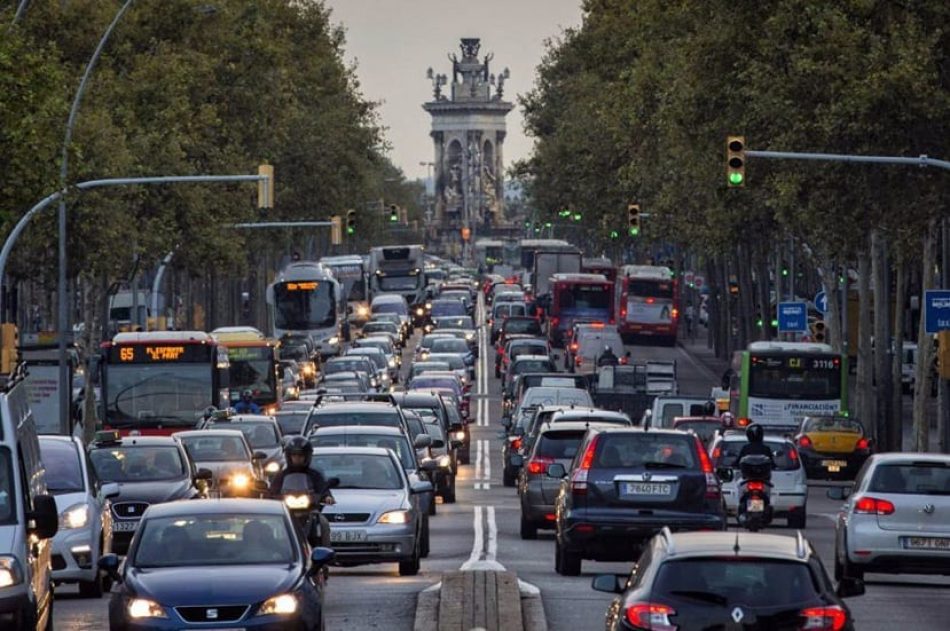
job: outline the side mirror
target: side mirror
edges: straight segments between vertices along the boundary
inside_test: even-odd
[[[328,488],[335,488],[339,487],[341,482],[339,478],[337,477],[331,477],[327,480],[327,484]]]
[[[414,448],[419,449],[430,447],[432,443],[432,437],[426,434],[417,435],[413,442]]]
[[[717,475],[722,482],[726,482],[728,483],[734,481],[734,472],[731,468],[727,467],[721,467],[716,470]]]
[[[453,449],[460,449],[464,444],[464,442],[460,440],[455,439],[451,439],[453,440],[450,440],[450,444]]]
[[[552,463],[547,466],[546,470],[546,474],[548,477],[557,478],[561,479],[565,477],[567,473],[565,468],[563,464],[557,463]]]
[[[838,500],[846,500],[851,494],[852,489],[850,487],[837,486],[827,489],[826,495],[829,499]]]
[[[613,574],[603,574],[593,577],[591,586],[593,590],[614,594],[619,594],[623,592],[620,577]]]
[[[335,559],[335,552],[333,549],[324,547],[315,547],[312,551],[310,556],[311,564],[310,573],[314,574],[321,570]]]
[[[422,481],[411,484],[411,493],[416,494],[431,493],[433,490],[433,486],[431,482],[425,481]]]
[[[100,497],[103,499],[111,499],[119,496],[120,492],[120,488],[118,484],[114,482],[104,483],[100,488]]]
[[[57,533],[59,522],[59,516],[54,498],[50,495],[46,494],[40,494],[33,497],[33,511],[28,512],[26,516],[28,521],[28,530],[30,534],[40,539],[48,539],[53,537]]]
[[[520,454],[515,453],[509,456],[509,462],[512,467],[517,468],[522,468],[524,461],[524,457]]]
[[[118,570],[119,570],[120,561],[118,555],[114,554],[105,554],[98,559],[97,567],[116,582],[121,582],[121,577]]]
[[[195,480],[202,480],[209,481],[213,479],[213,472],[206,468],[199,468],[196,473]]]
[[[255,451],[252,456],[252,460],[256,461],[260,461],[268,459],[267,458],[267,454],[261,451]]]
[[[445,441],[437,438],[436,438],[432,440],[431,448],[440,449],[445,448]]]
[[[836,593],[840,598],[846,598],[860,596],[865,594],[865,584],[863,580],[851,577],[843,577],[837,586]]]

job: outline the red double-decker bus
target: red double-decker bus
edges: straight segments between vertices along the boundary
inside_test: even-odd
[[[679,303],[678,286],[671,269],[664,266],[627,265],[622,268],[618,277],[618,329],[626,341],[639,336],[655,338],[670,345],[675,344],[679,317]]]
[[[118,430],[124,435],[134,430],[143,435],[166,435],[195,427],[202,412],[209,406],[223,408],[229,405],[229,366],[227,349],[206,333],[198,331],[160,331],[117,334],[113,340],[102,344],[101,379],[101,416],[104,429]]]

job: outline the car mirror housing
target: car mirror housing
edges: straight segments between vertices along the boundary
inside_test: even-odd
[[[340,486],[341,482],[339,477],[330,477],[327,481],[328,488],[336,488]]]
[[[213,472],[206,468],[199,468],[197,471],[195,476],[196,480],[202,480],[209,481],[213,479]]]
[[[255,461],[260,461],[265,460],[267,459],[267,455],[265,452],[261,451],[257,451],[253,453],[252,458]]]
[[[826,495],[829,499],[836,500],[846,500],[851,494],[851,488],[849,487],[836,486],[830,488],[826,491]]]
[[[314,574],[330,563],[335,559],[335,552],[333,549],[324,547],[314,547],[310,556],[311,564],[310,573]]]
[[[425,481],[419,481],[421,482],[416,482],[411,485],[411,493],[416,494],[431,493],[433,490],[433,486],[431,482]]]
[[[431,446],[432,442],[432,438],[428,435],[421,435],[417,435],[413,442],[414,448],[421,449],[426,448]]]
[[[717,475],[722,482],[728,483],[734,481],[734,472],[731,468],[727,467],[721,467],[716,470]]]
[[[594,577],[591,585],[593,590],[614,594],[618,594],[623,592],[620,581],[618,576],[613,574],[602,574]]]
[[[109,482],[102,485],[100,489],[100,494],[103,499],[111,499],[119,496],[120,492],[120,488],[118,483],[113,482]]]
[[[433,472],[439,470],[439,465],[437,461],[433,459],[425,459],[420,464],[420,469],[427,472]]]
[[[846,598],[860,596],[864,595],[866,590],[865,585],[863,580],[851,577],[843,577],[837,586],[836,593],[840,598]]]
[[[59,516],[55,501],[51,495],[45,494],[38,494],[33,499],[33,510],[27,513],[28,527],[30,534],[35,536],[40,539],[48,539],[53,537],[57,532],[59,524]]]

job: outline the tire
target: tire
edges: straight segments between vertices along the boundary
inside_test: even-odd
[[[843,548],[844,557],[839,557],[838,550],[836,545],[834,569],[835,580],[839,581],[846,577],[863,580],[864,576],[864,570],[856,566],[847,559],[846,544]]]
[[[447,488],[443,491],[442,496],[444,503],[449,504],[454,504],[456,501],[456,481],[453,475],[451,482]]]
[[[801,511],[790,514],[787,521],[789,528],[800,530],[804,530],[806,527],[807,519],[807,515],[804,505]]]
[[[503,485],[506,487],[514,487],[516,484],[516,475],[512,472],[510,468],[506,466],[503,470]]]
[[[557,573],[563,576],[579,576],[582,568],[582,559],[580,554],[571,552],[564,549],[560,544],[556,544],[556,569]]]
[[[433,495],[430,502],[427,513],[429,516],[433,516],[437,514],[437,506],[436,497],[437,496]]]
[[[538,533],[538,529],[536,525],[525,519],[523,512],[520,521],[520,535],[522,540],[533,540],[537,539]]]
[[[420,543],[420,556],[423,558],[428,558],[430,551],[430,537],[429,522],[427,518],[425,518],[423,523],[421,540]]]
[[[104,591],[103,580],[103,576],[97,576],[97,578],[91,581],[79,581],[79,596],[82,598],[98,599],[102,597]]]
[[[420,552],[418,544],[412,558],[408,560],[399,562],[399,576],[414,576],[418,574],[421,565],[420,558]]]
[[[470,447],[466,446],[458,451],[458,464],[463,465],[470,465]]]

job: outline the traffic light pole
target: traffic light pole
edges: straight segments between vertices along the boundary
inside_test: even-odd
[[[849,154],[810,153],[770,151],[746,150],[745,155],[749,157],[758,158],[788,160],[833,161],[859,163],[898,164],[925,167],[931,166],[950,171],[950,161],[931,158],[924,154],[917,157],[882,156],[869,156]]]

